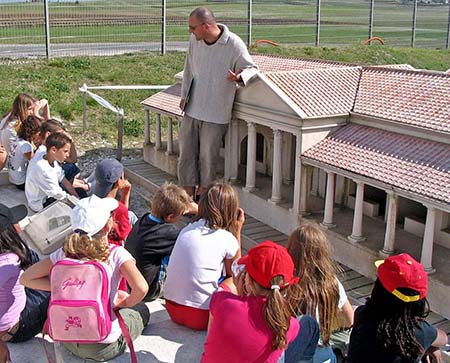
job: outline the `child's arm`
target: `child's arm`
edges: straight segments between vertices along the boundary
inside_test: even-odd
[[[198,204],[196,202],[192,201],[193,202],[190,202],[187,208],[183,214],[184,215],[197,215],[198,213]]]
[[[49,276],[52,265],[53,265],[49,257],[34,264],[28,268],[24,271],[20,278],[20,282],[23,286],[34,289],[39,290],[50,291],[50,280]]]
[[[120,270],[121,275],[127,280],[127,282],[131,289],[130,295],[124,299],[121,300],[115,307],[130,307],[134,306],[140,302],[146,295],[148,291],[148,285],[145,279],[137,268],[134,260],[128,260],[121,265]]]
[[[8,347],[5,342],[2,341],[1,338],[6,332],[0,332],[0,363],[6,363],[11,362],[11,361],[10,355]]]
[[[118,181],[118,188],[121,192],[121,200],[120,200],[127,208],[128,210],[129,206],[129,202],[131,191],[131,183],[126,179],[122,177]]]
[[[23,154],[24,156],[27,160],[31,160],[34,154],[32,150],[31,152],[27,152]]]
[[[69,193],[77,198],[79,198],[78,194],[69,180],[64,177],[61,183],[64,187]]]

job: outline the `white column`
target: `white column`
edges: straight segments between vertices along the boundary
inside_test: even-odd
[[[300,201],[302,197],[301,192],[302,194],[301,187],[301,181],[303,169],[301,162],[301,134],[295,135],[296,139],[295,152],[295,160],[294,181],[293,202],[293,206],[291,210],[293,213],[300,214]]]
[[[432,266],[432,258],[433,250],[434,236],[436,216],[436,209],[433,207],[427,206],[428,209],[427,212],[426,222],[422,247],[421,258],[421,262],[424,267],[425,271],[429,273],[435,272],[435,270]]]
[[[256,125],[252,122],[247,122],[248,131],[247,144],[247,157],[246,180],[246,185],[244,189],[245,191],[250,192],[254,191],[256,188]]]
[[[336,226],[333,223],[333,215],[334,201],[335,179],[335,173],[327,172],[326,198],[325,201],[324,217],[323,221],[321,225],[326,228],[332,228]]]
[[[313,167],[308,165],[304,166],[303,166],[302,170],[301,183],[301,192],[300,209],[300,213],[303,217],[310,214],[309,203],[309,198],[311,186],[311,176],[313,171]]]
[[[380,253],[382,257],[386,258],[394,253],[395,246],[396,224],[397,220],[398,200],[398,196],[391,191],[387,191],[388,205],[386,223],[386,229],[385,233],[384,246]]]
[[[167,130],[167,149],[166,154],[168,155],[172,155],[173,153],[173,122],[172,118],[170,118],[168,119]]]
[[[155,145],[155,149],[160,151],[162,142],[161,139],[161,116],[160,114],[156,114],[156,123],[155,138],[156,136]]]
[[[282,166],[283,180],[283,184],[288,185],[292,184],[293,180],[292,170],[295,169],[295,160],[292,160],[292,150],[294,146],[293,143],[293,137],[295,136],[287,132],[283,132],[283,145],[282,150],[283,148]]]
[[[144,141],[145,145],[149,145],[151,144],[150,129],[150,112],[149,110],[145,110],[145,115],[144,134]]]
[[[239,152],[240,148],[239,141],[238,129],[239,121],[234,118],[231,121],[227,137],[228,141],[229,149],[228,154],[229,156],[228,175],[227,181],[228,180],[232,183],[237,181],[238,177],[239,157]]]
[[[357,186],[356,193],[355,204],[353,224],[352,234],[347,238],[353,242],[359,242],[365,240],[362,234],[363,213],[364,191],[364,182],[356,181]]]
[[[282,199],[282,131],[275,129],[273,130],[274,138],[273,151],[272,184],[272,195],[269,201],[274,204],[278,204]]]

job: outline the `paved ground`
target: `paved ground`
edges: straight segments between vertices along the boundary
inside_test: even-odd
[[[60,44],[56,43],[50,45],[50,57],[85,56],[97,56],[114,55],[144,51],[161,51],[161,43],[157,42],[143,42],[141,43],[74,43]],[[13,45],[7,44],[0,44],[0,58],[45,57],[46,53],[45,44],[17,44]],[[166,51],[185,51],[187,48],[187,42],[166,42]]]

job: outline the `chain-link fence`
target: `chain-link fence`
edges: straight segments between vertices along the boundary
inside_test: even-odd
[[[219,21],[225,23],[249,44],[262,39],[284,44],[337,46],[365,42],[368,38],[377,37],[387,45],[444,48],[449,48],[450,7],[447,0],[225,0],[211,0],[204,2],[192,0],[39,0],[0,0],[0,56],[37,56],[104,55],[149,50],[160,51],[185,49],[189,35],[187,24],[189,13],[197,6],[205,5],[212,9]]]

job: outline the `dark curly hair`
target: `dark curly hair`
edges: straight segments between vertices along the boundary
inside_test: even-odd
[[[17,132],[18,137],[29,142],[32,142],[33,138],[34,135],[40,132],[41,122],[41,120],[37,117],[38,116],[30,115],[22,122]]]
[[[366,305],[371,315],[378,321],[377,332],[377,338],[380,344],[385,350],[403,357],[402,362],[414,362],[418,360],[424,352],[424,348],[417,340],[415,336],[415,330],[419,325],[427,316],[429,312],[429,306],[426,298],[413,302],[404,302],[396,297],[385,289],[379,280],[376,280],[371,296]],[[408,296],[418,295],[416,291],[406,288],[398,288],[399,291]]]

